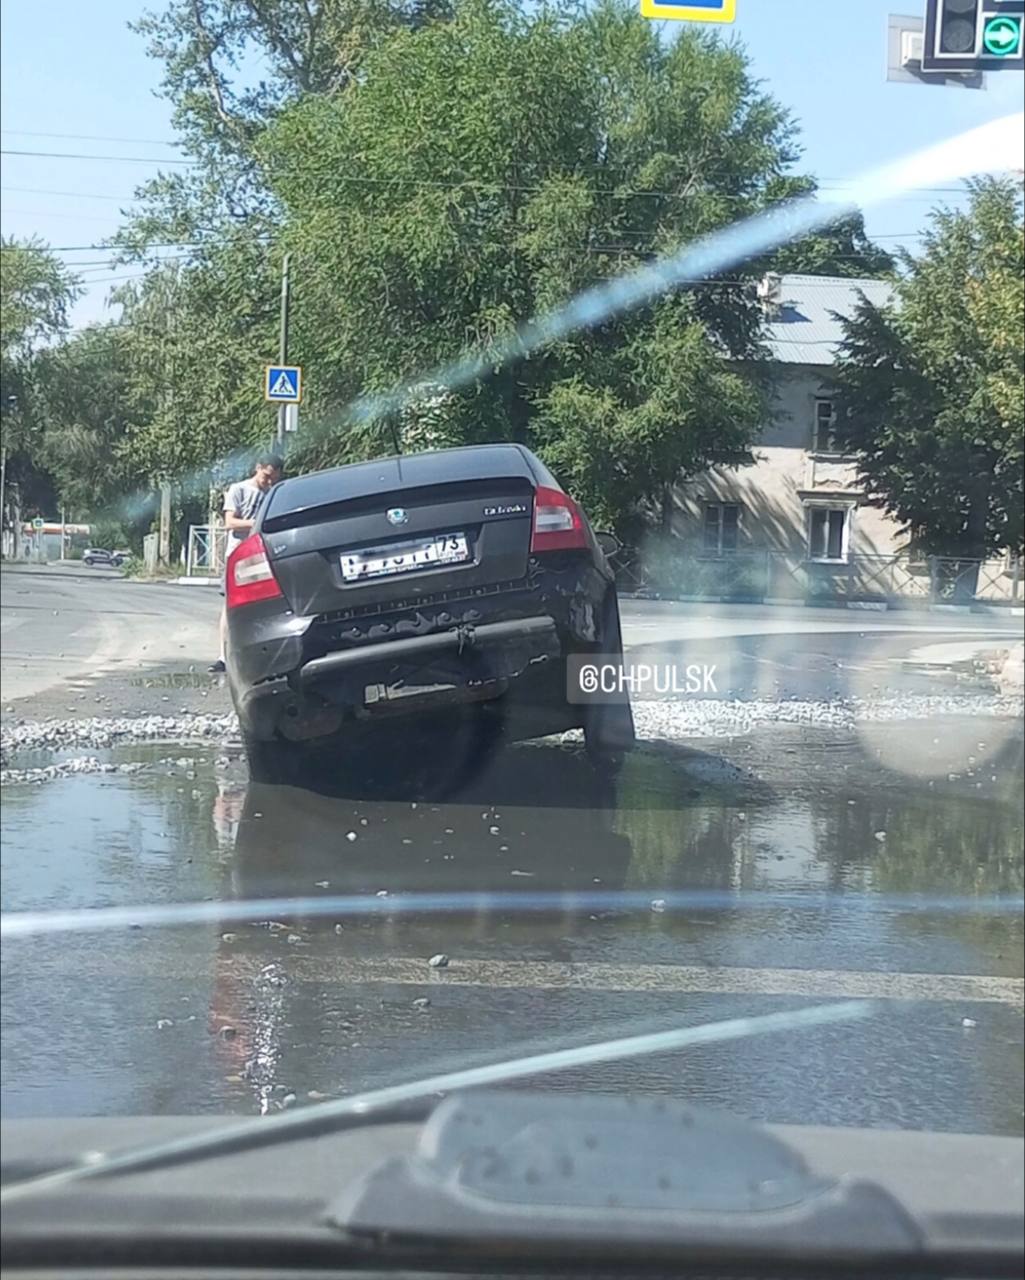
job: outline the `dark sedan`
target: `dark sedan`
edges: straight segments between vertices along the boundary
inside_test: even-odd
[[[513,741],[580,727],[596,767],[613,771],[635,739],[628,695],[582,705],[567,698],[567,659],[574,654],[622,655],[620,620],[613,575],[606,558],[607,535],[596,535],[579,507],[530,450],[506,444],[444,450],[361,463],[286,480],[270,491],[250,536],[230,555],[225,579],[229,631],[228,678],[254,777],[271,780],[289,775],[310,746],[343,745],[377,718],[454,716],[473,723],[473,753],[497,738]],[[442,754],[453,744],[435,735],[431,741]]]

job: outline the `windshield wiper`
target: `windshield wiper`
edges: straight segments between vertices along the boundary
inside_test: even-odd
[[[6,1204],[27,1196],[50,1193],[77,1182],[161,1169],[277,1144],[310,1139],[351,1127],[422,1116],[424,1104],[452,1091],[500,1085],[525,1078],[675,1050],[868,1018],[875,1010],[874,1002],[852,1000],[763,1015],[725,1020],[692,1027],[677,1028],[590,1043],[447,1072],[322,1103],[302,1110],[230,1124],[216,1131],[118,1153],[95,1153],[80,1162],[29,1178],[13,1181],[0,1189],[0,1203]]]

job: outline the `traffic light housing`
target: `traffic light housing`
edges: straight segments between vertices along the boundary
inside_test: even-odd
[[[1008,69],[1021,70],[1025,65],[1023,54],[1023,25],[1025,21],[1025,0],[926,0],[925,27],[921,70],[926,73],[971,73]]]

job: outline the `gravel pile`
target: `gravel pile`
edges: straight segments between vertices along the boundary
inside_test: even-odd
[[[182,716],[102,717],[29,721],[4,726],[0,735],[0,750],[5,761],[16,751],[31,749],[69,750],[103,748],[125,743],[206,741],[238,735],[238,724],[233,712],[219,715],[191,714]]]
[[[804,725],[813,728],[852,730],[860,723],[937,719],[941,717],[978,717],[1023,718],[1025,701],[1021,695],[951,694],[894,696],[868,700],[718,700],[638,701],[633,705],[638,738],[678,740],[742,736],[760,728],[776,724]],[[3,728],[0,743],[3,764],[8,767],[15,752],[30,750],[87,750],[143,742],[220,742],[238,737],[237,717],[231,713],[219,715],[191,714],[183,716],[101,717],[16,723]],[[110,764],[90,755],[39,768],[0,768],[0,783],[39,782],[80,773],[132,773],[145,766],[134,764]],[[565,741],[580,738],[577,730],[565,737]],[[175,762],[185,767],[187,760]]]
[[[634,703],[634,715],[638,736],[644,738],[682,739],[700,737],[740,736],[760,727],[775,724],[805,725],[813,728],[854,729],[857,724],[953,717],[1022,717],[1025,700],[1020,696],[951,694],[947,695],[909,695],[875,699],[799,700],[741,700],[640,701]]]

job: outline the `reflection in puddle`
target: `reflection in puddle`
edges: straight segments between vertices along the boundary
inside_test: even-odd
[[[929,784],[891,775],[854,740],[777,727],[771,737],[698,749],[647,748],[632,755],[614,787],[598,782],[579,749],[545,743],[511,748],[477,774],[452,800],[364,797],[354,775],[311,791],[247,785],[243,761],[205,748],[121,748],[111,758],[145,765],[138,774],[83,776],[4,792],[3,902],[7,910],[183,901],[355,895],[376,905],[371,915],[345,918],[287,911],[273,919],[162,931],[149,930],[5,946],[5,1079],[25,1080],[21,1110],[272,1110],[298,1099],[355,1089],[539,1035],[577,1039],[619,1029],[632,1019],[713,1016],[763,1010],[774,997],[673,995],[653,990],[551,990],[548,975],[565,972],[762,971],[1022,975],[1022,920],[1009,913],[939,910],[939,898],[1021,897],[1023,856],[1020,744],[988,760],[984,789],[965,777]],[[888,1042],[872,1041],[873,1061],[848,1058],[847,1069],[878,1081],[854,1094],[830,1074],[836,1042],[802,1048],[795,1074],[765,1048],[761,1075],[737,1054],[687,1085],[714,1101],[729,1087],[741,1112],[766,1118],[806,1118],[807,1071],[819,1071],[820,1119],[899,1123],[1018,1132],[1022,1118],[1005,1104],[1021,1074],[1020,1018],[1000,1006],[971,1020],[998,1028],[987,1041],[964,1042],[959,1008],[887,1026]],[[452,972],[469,960],[497,972],[542,974],[527,988],[452,983]],[[412,893],[461,896],[458,907],[418,916],[388,909],[389,896]],[[936,1095],[888,1081],[913,1068],[879,1065],[897,1053],[947,1082]],[[674,908],[672,894],[698,890],[728,895],[717,907]],[[654,1063],[636,1087],[676,1087]],[[914,912],[895,908],[891,894],[925,898]],[[540,911],[516,907],[526,893],[547,896]],[[429,968],[434,954],[452,956],[453,970]],[[170,1033],[152,1031],[165,1016],[175,1020]]]

